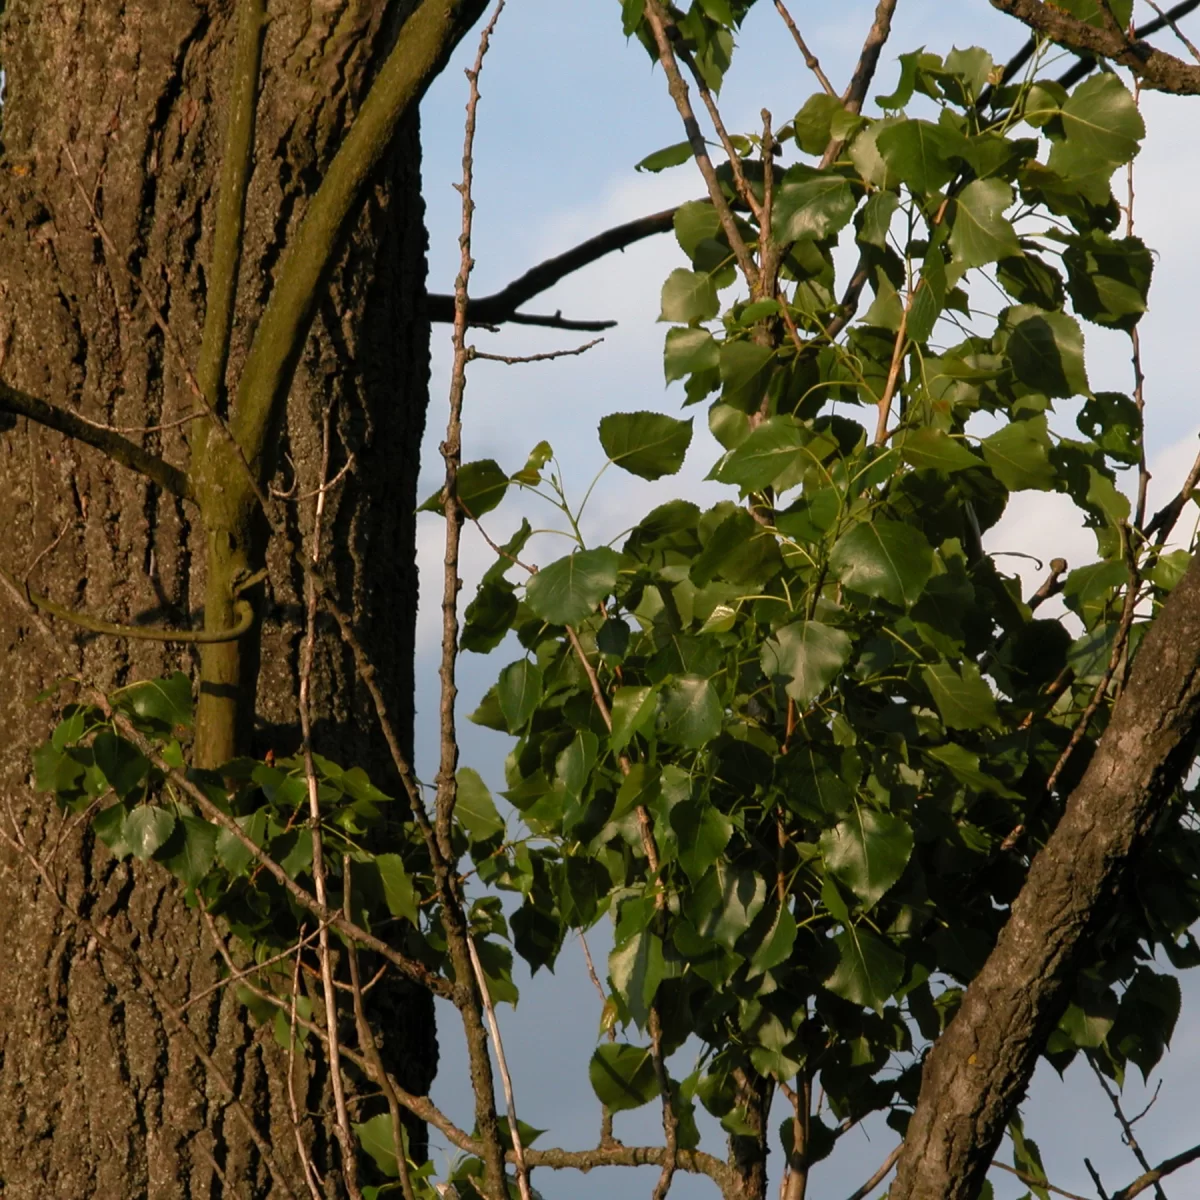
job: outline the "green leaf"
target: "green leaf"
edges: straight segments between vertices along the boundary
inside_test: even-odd
[[[170,678],[140,682],[122,689],[113,699],[117,707],[149,722],[172,729],[179,727],[192,728],[192,706],[191,683],[187,676],[181,672],[175,672]]]
[[[957,169],[952,156],[961,149],[962,140],[945,127],[925,120],[910,119],[899,122],[881,130],[876,139],[877,148],[890,169],[915,192],[925,194],[936,191],[949,183]]]
[[[679,842],[678,861],[693,882],[698,882],[726,848],[732,836],[733,828],[729,819],[712,804],[704,800],[686,800],[675,805],[670,812],[670,822]]]
[[[480,584],[475,597],[467,607],[460,643],[463,650],[487,654],[503,641],[517,616],[519,604],[512,584],[501,578],[497,580],[484,580]]]
[[[390,1112],[383,1112],[362,1123],[353,1123],[352,1128],[363,1150],[368,1153],[382,1173],[390,1178],[398,1178],[400,1173],[397,1158]]]
[[[720,311],[716,287],[711,277],[706,273],[694,272],[679,268],[672,271],[663,285],[660,320],[685,324],[712,319]]]
[[[610,745],[614,752],[620,753],[628,744],[634,734],[643,731],[655,715],[657,700],[657,689],[647,686],[621,686],[616,689],[611,706],[612,727]]]
[[[667,331],[664,354],[664,370],[667,383],[685,378],[697,372],[718,369],[720,360],[718,344],[711,333],[702,327],[676,327]]]
[[[457,798],[455,806],[455,816],[474,842],[483,842],[504,831],[505,826],[497,810],[489,790],[477,772],[470,768],[461,768],[456,772],[457,788]]]
[[[1102,326],[1131,331],[1146,311],[1153,268],[1153,257],[1140,239],[1133,237],[1117,240],[1097,229],[1073,239],[1063,253],[1063,259],[1068,271],[1068,288],[1076,313]]]
[[[553,456],[553,448],[547,440],[541,440],[531,451],[523,468],[511,476],[511,481],[536,486],[541,480],[541,472],[545,465]],[[517,553],[529,535],[525,533],[525,537],[517,548],[506,547],[508,553],[513,554]]]
[[[589,1079],[594,1092],[601,1103],[614,1112],[637,1109],[661,1094],[650,1049],[622,1043],[604,1043],[595,1050],[589,1065]]]
[[[875,191],[870,195],[862,209],[858,223],[858,241],[882,249],[886,248],[888,235],[894,215],[900,203],[899,197],[892,191]]]
[[[1077,86],[1057,114],[1066,137],[1052,145],[1048,163],[1049,169],[1068,179],[1100,170],[1110,175],[1115,168],[1131,161],[1138,151],[1145,134],[1145,125],[1133,96],[1115,73],[1099,73]]]
[[[125,818],[122,835],[131,852],[139,858],[145,859],[155,853],[169,838],[175,827],[175,818],[170,812],[156,806],[147,805],[136,808]]]
[[[635,165],[635,170],[656,173],[668,168],[680,165],[692,159],[692,150],[690,142],[683,141],[656,151],[647,156]]]
[[[717,693],[707,678],[697,675],[683,675],[663,686],[657,724],[659,736],[666,742],[697,750],[714,738],[720,731],[723,713],[723,707]]]
[[[953,225],[950,235],[950,242],[955,258],[968,267],[979,267],[1004,258],[1020,254],[1021,248],[1012,224],[1003,215],[1013,202],[1012,187],[998,179],[981,179],[968,184],[956,199]]]
[[[630,473],[651,481],[677,473],[682,465],[692,437],[693,419],[679,420],[664,414],[647,412],[609,414],[600,420],[599,435],[602,447],[612,462]]]
[[[900,817],[857,806],[849,817],[821,834],[820,847],[827,867],[832,874],[860,899],[864,910],[872,908],[902,875],[914,847],[911,827]]]
[[[915,527],[888,519],[878,519],[869,523],[858,524],[836,543],[830,557],[830,566],[835,576],[847,587],[867,595],[880,597],[899,607],[910,607],[920,596],[933,571],[933,550],[922,533]]]
[[[108,730],[104,730],[95,737],[92,746],[95,762],[118,797],[124,799],[134,791],[146,776],[150,768],[150,763],[132,743]]]
[[[1040,414],[1026,420],[1014,421],[982,440],[981,448],[985,461],[998,480],[1011,491],[1026,489],[1051,490],[1056,482],[1056,474],[1049,458],[1050,443],[1046,415]]]
[[[726,453],[713,469],[709,477],[724,483],[735,484],[747,491],[757,491],[769,485],[792,465],[808,440],[807,432],[789,415],[779,415],[763,421],[738,445]]]
[[[249,849],[230,831],[222,829],[217,837],[216,850],[218,859],[230,874],[235,877],[245,872],[255,857]],[[265,806],[250,814],[235,818],[237,824],[255,845],[261,846],[265,838],[269,808]]]
[[[820,92],[808,98],[796,114],[793,123],[794,134],[797,145],[806,154],[817,156],[822,155],[831,138],[831,124],[835,115],[845,109],[839,97]]]
[[[812,703],[838,675],[851,655],[853,642],[845,632],[816,621],[801,621],[782,627],[763,644],[760,657],[762,669],[768,680],[785,679],[786,693],[805,707]]]
[[[379,873],[383,888],[385,902],[392,915],[408,919],[415,926],[419,925],[416,895],[412,881],[405,868],[403,860],[399,854],[387,853],[375,856],[374,861]],[[461,795],[456,809],[461,809]]]
[[[531,609],[540,617],[553,624],[574,626],[593,613],[602,599],[610,594],[617,580],[620,558],[617,552],[607,547],[573,553],[541,569],[526,585],[526,599]]]
[[[1018,380],[1031,388],[1053,398],[1068,398],[1090,392],[1084,361],[1084,340],[1078,321],[1067,314],[1059,312],[1044,312],[1029,306],[1017,306],[1002,313],[1002,321],[1008,328],[1006,351]]]
[[[799,164],[788,169],[774,191],[771,230],[776,241],[784,244],[806,238],[820,241],[832,236],[846,225],[853,214],[856,202],[849,182],[843,177]]]
[[[798,929],[794,918],[787,904],[781,904],[769,931],[751,958],[748,978],[752,979],[788,961],[791,955]]]
[[[998,727],[1000,723],[993,693],[974,663],[963,662],[961,675],[950,663],[939,663],[923,668],[922,677],[946,726],[951,729],[974,729],[986,726]]]
[[[521,731],[536,709],[541,697],[543,682],[542,672],[535,663],[527,659],[522,659],[508,665],[500,674],[497,684],[497,698],[510,732],[515,734]]]
[[[899,986],[904,973],[904,957],[893,945],[860,925],[842,932],[833,939],[839,955],[839,962],[833,973],[823,982],[825,988],[849,1002],[880,1011]]]
[[[997,279],[1007,293],[1021,304],[1028,304],[1044,310],[1054,310],[1062,307],[1065,295],[1064,284],[1060,273],[1035,254],[1024,252],[1019,255],[1006,258],[998,262],[996,270]]]
[[[711,939],[731,951],[738,938],[747,930],[762,908],[765,900],[765,883],[761,876],[752,871],[735,869],[724,859],[719,859],[694,888],[688,902],[688,914],[701,937]]]
[[[970,451],[962,441],[932,427],[925,426],[905,433],[898,447],[903,458],[916,469],[932,469],[948,473],[981,465],[980,458]]]
[[[640,931],[627,941],[613,949],[609,956],[609,974],[614,990],[624,1002],[635,1022],[643,1028],[647,1025],[651,1005],[665,972],[661,939],[648,931]]]
[[[504,498],[509,484],[509,478],[494,460],[488,459],[464,464],[459,468],[456,479],[457,496],[462,507],[469,517],[478,518],[495,509]],[[429,512],[444,512],[444,486],[422,504],[418,511]]]
[[[177,823],[172,835],[156,857],[173,874],[191,888],[201,883],[211,870],[215,859],[217,842],[220,831],[217,826],[191,814],[184,814]]]
[[[99,812],[92,822],[92,828],[98,838],[116,858],[124,858],[132,853],[132,849],[124,839],[124,823],[127,813],[123,804],[115,804]]]

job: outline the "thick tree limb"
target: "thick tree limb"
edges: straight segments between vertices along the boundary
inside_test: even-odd
[[[561,254],[545,260],[491,296],[470,300],[467,311],[469,325],[498,325],[506,323],[548,324],[554,327],[589,331],[611,328],[616,321],[577,322],[564,320],[559,314],[551,318],[516,313],[519,307],[573,273],[609,254],[652,236],[672,230],[677,208],[673,207],[611,228]],[[426,313],[431,322],[452,322],[454,318],[454,296],[446,294],[431,294],[426,297]]]
[[[409,15],[293,237],[252,342],[239,383],[232,420],[233,434],[260,476],[270,455],[270,431],[279,419],[314,314],[342,240],[360,208],[366,185],[384,156],[402,119],[412,111],[463,35],[485,9],[487,0],[422,0]]]
[[[94,425],[69,410],[0,383],[0,411],[27,418],[93,447],[115,462],[145,476],[169,493],[184,499],[193,499],[191,484],[187,474],[111,430]]]
[[[1128,682],[1084,777],[1072,793],[1057,828],[1035,860],[993,952],[965,994],[961,1008],[926,1060],[918,1104],[909,1129],[891,1200],[964,1200],[975,1195],[1048,1037],[1065,1005],[1089,935],[1114,900],[1129,866],[1192,760],[1200,727],[1200,558],[1195,558],[1143,641]]]
[[[1097,58],[1104,58],[1127,67],[1140,78],[1143,87],[1175,94],[1200,94],[1200,65],[1193,65],[1154,47],[1142,39],[1143,29],[1131,38],[1115,27],[1097,28],[1079,19],[1063,9],[1039,0],[990,0],[993,7],[1014,17],[1035,31],[1070,50]],[[1165,24],[1183,14],[1176,11],[1184,5],[1179,5],[1162,19]]]

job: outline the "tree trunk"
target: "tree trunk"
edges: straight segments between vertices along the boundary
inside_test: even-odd
[[[187,465],[186,423],[153,431],[198,409],[188,378],[199,348],[235,27],[230,5],[179,0],[10,0],[0,35],[5,92],[0,131],[0,379],[101,422],[140,430],[126,435],[179,465]],[[173,880],[157,867],[120,863],[30,786],[30,751],[48,732],[49,706],[32,702],[63,671],[53,647],[7,596],[0,596],[0,821],[52,868],[81,922],[61,907],[28,859],[0,843],[0,1190],[9,1198],[281,1196],[218,1080],[157,1009],[128,963],[97,946],[89,921],[150,966],[171,1004],[181,1004],[220,978],[213,945]],[[331,414],[333,473],[354,456],[350,471],[329,495],[323,543],[338,551],[327,569],[374,659],[399,728],[410,726],[416,582],[412,512],[428,385],[428,329],[419,311],[425,272],[417,121],[402,127],[335,270],[296,375],[280,445],[277,487],[295,489],[287,512],[294,537],[311,529],[326,412]],[[0,438],[4,565],[42,592],[112,621],[199,627],[204,593],[204,534],[195,510],[89,449],[24,420]],[[285,244],[412,4],[409,0],[271,3],[228,386],[232,389]],[[295,1189],[302,1190],[282,1053],[225,988],[187,1010],[187,1021],[254,1119]],[[256,751],[294,752],[299,740],[295,700],[303,615],[299,572],[275,549],[257,658]],[[385,789],[390,782],[366,697],[331,625],[321,625],[312,685],[316,748],[328,757],[365,766]],[[147,642],[97,637],[55,622],[54,629],[81,678],[108,688],[194,664],[193,656]],[[411,1091],[427,1090],[437,1061],[431,1002],[395,985],[369,993],[385,1032],[384,1055]],[[304,1124],[316,1165],[338,1190],[327,1119]],[[299,1068],[300,1111],[327,1113],[322,1073]]]

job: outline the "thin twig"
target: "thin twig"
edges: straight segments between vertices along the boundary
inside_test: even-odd
[[[1149,5],[1168,26],[1194,57],[1200,63],[1200,52],[1195,45],[1183,32],[1179,25],[1170,14],[1166,13],[1152,0],[1146,0]]]
[[[494,29],[506,3],[498,0],[492,15],[482,32],[474,65],[465,72],[469,83],[462,159],[460,256],[460,263],[455,285],[454,353],[448,401],[447,433],[441,447],[445,470],[444,502],[445,532],[442,590],[442,634],[439,709],[440,762],[437,778],[434,834],[444,862],[453,862],[453,815],[457,800],[458,743],[455,708],[459,624],[457,606],[461,583],[459,562],[463,510],[457,495],[458,472],[461,464],[462,416],[469,351],[466,340],[472,256],[474,142],[480,93],[479,79]],[[494,1082],[481,1009],[486,1011],[491,999],[478,985],[477,954],[460,902],[461,884],[443,871],[443,892],[450,900],[444,920],[450,957],[458,986],[455,997],[463,1024],[474,1096],[477,1133],[483,1139],[486,1189],[497,1200],[507,1195],[505,1159],[496,1112]],[[529,1188],[523,1160],[519,1163],[523,1190]],[[514,1147],[520,1144],[515,1121],[511,1130]]]
[[[302,929],[300,938],[296,944],[260,963],[253,963],[245,968],[231,970],[230,974],[188,999],[176,1012],[181,1016],[187,1009],[228,986],[260,972],[284,960],[292,958],[319,936],[317,931],[305,935]]]
[[[993,1159],[992,1166],[1013,1175],[1023,1183],[1055,1194],[1064,1197],[1068,1200],[1091,1200],[1091,1198],[1065,1190],[1015,1167]]]
[[[1163,1161],[1160,1165],[1139,1177],[1126,1187],[1113,1195],[1112,1200],[1129,1200],[1174,1172],[1200,1159],[1200,1144],[1184,1152]]]
[[[1156,545],[1160,547],[1165,544],[1179,518],[1200,481],[1200,456],[1198,454],[1179,492],[1161,509],[1157,511],[1143,531],[1144,537],[1149,538],[1153,533]]]
[[[532,1200],[528,1170],[525,1160],[524,1149],[519,1127],[513,1087],[494,1006],[473,937],[469,935],[467,943],[471,959],[471,963],[491,1034],[506,1101],[506,1106],[517,1172],[518,1184],[522,1200]]]
[[[1154,1173],[1138,1142],[1131,1123],[1126,1118],[1118,1095],[1109,1085],[1094,1057],[1089,1054],[1087,1060],[1100,1085],[1110,1102],[1115,1116],[1123,1131],[1123,1139],[1147,1175]],[[1151,1181],[1157,1200],[1168,1200],[1157,1177]]]
[[[837,95],[836,91],[821,66],[817,58],[810,50],[803,38],[794,20],[782,0],[775,0],[775,7],[782,17],[805,61],[806,66],[817,78],[827,95],[832,97]]]
[[[303,1137],[295,1088],[294,1070],[297,1035],[297,998],[301,961],[302,947],[299,943],[295,949],[295,961],[289,998],[289,1034],[287,1064],[287,1087],[290,1115],[298,1151],[312,1200],[322,1200],[319,1176],[309,1154]],[[206,910],[210,933],[217,938],[216,929]],[[223,940],[217,939],[224,954],[225,950]]]
[[[564,357],[581,355],[602,342],[604,338],[598,338],[573,349],[568,349],[523,356],[505,356],[482,352],[471,346],[468,350],[468,359],[472,361],[477,359],[498,362],[511,365],[548,361]]]
[[[323,907],[328,905],[326,870],[324,860],[319,787],[313,753],[310,702],[311,676],[315,652],[318,597],[309,578],[306,582],[306,629],[302,652],[298,697],[298,705],[302,736],[302,751],[309,802],[310,830],[312,849],[312,873],[317,902]],[[362,1200],[357,1178],[357,1162],[339,1057],[338,1011],[328,927],[323,922],[319,931],[319,960],[329,1045],[330,1075],[337,1121],[336,1130],[342,1158],[347,1189],[352,1200]],[[314,563],[319,562],[326,493],[319,485],[314,510],[311,556]],[[328,476],[331,447],[332,405],[324,414],[320,479],[322,485]]]
[[[645,13],[655,39],[660,61],[668,80],[670,93],[682,120],[693,155],[708,188],[709,194],[732,250],[744,276],[752,287],[757,279],[757,269],[749,250],[740,232],[709,155],[705,141],[691,104],[687,84],[679,70],[668,29],[669,20],[659,0],[646,0]]]
[[[377,1044],[365,1014],[363,999],[364,990],[361,985],[357,949],[352,942],[347,949],[353,996],[353,1006],[360,1049],[372,1068],[372,1078],[382,1090],[388,1103],[397,1167],[405,1200],[415,1200],[409,1167],[399,1100],[380,1056]],[[343,855],[343,870],[344,912],[348,920],[352,917],[352,861],[349,855]]]

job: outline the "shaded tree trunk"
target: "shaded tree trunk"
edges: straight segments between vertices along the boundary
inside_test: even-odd
[[[234,34],[231,5],[191,0],[16,0],[4,13],[0,52],[6,83],[0,138],[0,378],[99,422],[140,430],[126,436],[185,466],[187,423],[170,425],[198,407],[187,379],[199,346]],[[100,948],[21,855],[0,846],[0,1192],[7,1198],[266,1196],[279,1193],[220,1087],[145,994],[130,967]],[[428,328],[419,312],[425,269],[417,122],[400,132],[333,275],[291,391],[276,483],[302,498],[319,485],[323,425],[329,413],[334,473],[353,455],[352,469],[329,497],[324,542],[338,551],[328,570],[378,667],[399,727],[410,726],[416,585],[412,513],[428,382]],[[112,621],[200,626],[204,590],[203,533],[195,511],[94,452],[30,422],[0,436],[0,509],[5,517],[4,564],[40,591]],[[411,0],[280,0],[270,5],[229,384],[234,383],[285,243],[410,8]],[[120,863],[30,786],[30,751],[47,733],[49,709],[32,701],[62,670],[50,645],[7,596],[0,599],[0,819],[54,868],[72,906],[149,964],[176,1005],[220,978],[212,944],[175,884],[160,868]],[[283,1056],[267,1030],[255,1030],[229,988],[188,1009],[187,1020],[255,1119],[295,1187],[302,1181],[289,1114]],[[274,551],[258,658],[255,751],[293,752],[299,742],[295,696],[303,618],[299,572]],[[321,625],[313,682],[316,748],[333,759],[365,765],[386,789],[389,782],[366,698],[332,626]],[[437,1061],[431,1002],[394,986],[371,991],[389,1062],[412,1091],[427,1089]],[[54,625],[82,677],[107,688],[193,664],[190,656],[149,643],[83,635],[62,623]],[[298,1099],[321,1173],[334,1168],[322,1074],[299,1068]],[[287,504],[294,535],[312,528],[311,498]],[[171,338],[157,328],[152,309],[166,317]]]

